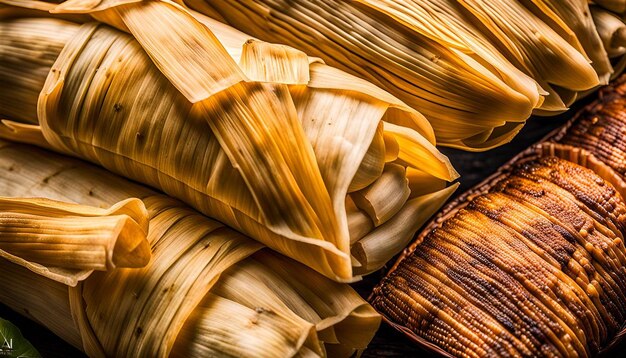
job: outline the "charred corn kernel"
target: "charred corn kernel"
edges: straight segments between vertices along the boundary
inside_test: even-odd
[[[375,289],[371,302],[382,313],[415,334],[455,356],[491,355],[593,356],[616,335],[626,314],[626,278],[622,269],[626,252],[619,237],[626,231],[623,223],[626,203],[614,187],[589,169],[557,157],[547,157],[523,162],[493,181],[488,188],[447,217],[423,238]],[[454,337],[454,343],[441,337]]]

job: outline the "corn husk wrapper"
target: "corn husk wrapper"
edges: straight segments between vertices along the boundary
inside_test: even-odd
[[[152,1],[94,10],[94,16],[119,27],[127,26],[135,38],[98,23],[80,25],[64,22],[76,30],[52,65],[38,101],[38,121],[41,131],[17,122],[4,121],[3,136],[39,145],[84,158],[125,176],[160,189],[205,213],[336,280],[349,281],[378,267],[362,266],[358,272],[353,271],[345,200],[349,191],[372,185],[382,173],[374,170],[389,157],[385,151],[372,147],[375,137],[395,144],[399,141],[387,127],[399,126],[412,134],[401,140],[400,150],[412,154],[398,157],[399,164],[430,174],[421,180],[427,194],[441,206],[450,191],[442,191],[440,183],[453,180],[458,176],[447,159],[434,146],[434,137],[430,127],[422,116],[382,90],[308,57],[294,49],[253,40],[225,26],[200,15],[191,13],[173,3]],[[207,67],[220,67],[223,62],[228,62],[226,68],[212,69],[214,81],[180,84],[184,73],[195,77]],[[409,216],[421,223],[433,212],[409,204],[407,198],[394,214],[410,212]],[[3,25],[28,37],[30,24],[39,29],[39,19],[14,19]],[[395,242],[394,235],[379,222],[367,234],[387,236],[390,245],[397,247],[411,236]],[[41,39],[38,32],[25,42],[12,41],[11,46],[30,48]],[[17,60],[8,65],[27,84],[35,74],[21,72]],[[63,3],[56,11],[80,11],[81,2]],[[155,29],[170,20],[176,30],[165,34]],[[195,51],[195,42],[202,42],[203,58],[184,55]],[[221,73],[232,67],[239,82]],[[375,253],[365,252],[356,258],[362,263]],[[390,197],[397,195],[394,190],[378,185]],[[248,75],[267,80],[259,83],[248,79]],[[224,76],[233,84],[228,87],[221,82]],[[357,188],[351,182],[359,177]],[[173,46],[183,47],[179,50],[169,50]]]
[[[147,240],[148,222],[146,209],[142,202],[137,199],[128,199],[120,202],[105,210],[99,208],[39,198],[20,198],[0,197],[0,257],[45,277],[74,287],[95,270],[104,271],[122,267],[143,267],[149,262],[151,255]]]
[[[564,1],[548,0],[530,0],[527,6],[531,11],[565,39],[569,41],[574,47],[582,46],[582,53],[588,57],[600,80],[603,85],[608,83],[613,73],[613,69],[605,46],[592,17],[592,14],[587,0],[568,0]]]
[[[430,38],[465,55],[468,55],[505,80],[508,85],[527,96],[532,102],[537,111],[548,112],[565,111],[567,107],[575,98],[575,93],[571,93],[568,99],[563,98],[544,78],[541,73],[519,61],[511,51],[503,51],[496,46],[499,41],[494,41],[484,27],[479,27],[480,22],[457,1],[449,0],[423,1],[418,0],[410,1],[380,0],[360,0],[360,2],[373,10],[389,16],[399,24]],[[576,37],[572,36],[579,50],[584,52]]]
[[[44,325],[65,340],[92,356],[174,356],[197,357],[212,355],[243,356],[257,352],[261,356],[323,355],[338,351],[347,356],[365,347],[379,324],[379,316],[346,284],[335,283],[301,264],[265,249],[254,241],[186,207],[176,200],[154,192],[80,161],[63,157],[33,147],[1,141],[0,146],[0,194],[6,196],[36,196],[100,207],[108,207],[129,197],[141,198],[148,210],[150,231],[148,238],[154,257],[145,268],[113,270],[93,273],[74,287],[46,278],[8,260],[0,259],[4,279],[0,285],[0,301]]]
[[[593,3],[594,3],[605,9],[613,12],[619,14],[623,14],[626,10],[626,1],[622,0],[594,0]]]
[[[531,77],[544,89],[548,91],[545,100],[536,104],[537,112],[546,113],[564,111],[576,98],[576,91],[590,89],[598,84],[598,75],[594,75],[585,52],[586,47],[596,52],[591,53],[598,72],[607,83],[612,70],[595,29],[586,3],[581,4],[573,2],[552,4],[537,0],[527,4],[527,8],[517,2],[484,3],[480,2],[443,0],[429,1],[361,0],[361,2],[376,11],[390,16],[400,24],[425,35],[445,45],[481,58],[482,62],[501,68],[512,67]],[[520,91],[520,86],[525,86],[528,91],[521,93],[532,93],[527,81],[518,75],[509,79],[508,84]],[[567,25],[572,25],[576,31],[572,31]],[[506,73],[499,69],[500,74]],[[579,43],[579,37],[584,44]]]
[[[70,38],[74,35],[75,30],[66,26],[61,26],[57,20],[49,19],[41,19],[37,26],[33,24],[28,39],[24,38],[20,39],[21,34],[3,26],[1,45],[4,58],[0,65],[1,74],[0,79],[0,107],[4,118],[28,121],[32,123],[37,123],[37,99],[49,71],[51,62],[55,60],[49,55],[42,57],[38,54],[44,54],[41,49],[46,49],[50,54],[59,53]],[[38,41],[33,39],[32,46],[20,50],[13,48],[8,48],[9,44],[5,41],[10,37],[16,37],[16,41],[25,42],[34,37],[40,37]],[[26,71],[39,74],[39,76],[33,76],[26,81],[20,74],[12,69],[12,65],[19,65]],[[54,32],[57,36],[49,36],[50,31]],[[26,58],[34,59],[30,61],[22,61]]]
[[[590,8],[592,17],[599,35],[607,52],[609,57],[614,58],[622,56],[626,53],[626,25],[622,19],[617,15],[597,6],[591,6]]]
[[[284,43],[322,58],[330,65],[337,66],[384,88],[427,117],[435,130],[438,144],[470,150],[485,150],[508,142],[519,130],[535,106],[540,102],[538,89],[532,81],[509,65],[497,63],[497,58],[493,65],[477,59],[476,54],[468,54],[433,40],[423,34],[391,21],[384,14],[372,12],[369,8],[356,2],[306,1],[253,1],[247,2],[231,1],[209,2],[192,0],[184,2],[196,10],[223,21],[263,40]],[[522,79],[522,84],[513,81],[514,76]]]
[[[485,2],[470,0],[462,0],[461,4],[477,18],[486,29],[491,39],[498,44],[502,51],[507,53],[508,58],[519,66],[523,66],[533,73],[535,78],[539,78],[549,84],[552,89],[546,88],[553,97],[559,96],[567,107],[575,98],[574,92],[587,90],[600,84],[598,76],[586,57],[581,52],[571,45],[547,24],[520,3],[516,1]],[[550,109],[543,108],[541,113],[552,111],[562,111],[557,107]]]
[[[525,95],[534,106],[540,108],[544,100],[542,94],[546,94],[536,81],[515,66],[498,50],[472,21],[473,19],[464,12],[462,6],[454,1],[448,0],[423,1],[419,0],[404,1],[386,0],[358,0],[364,5],[376,11],[389,16],[396,22],[441,44],[475,60],[505,81],[508,86]]]

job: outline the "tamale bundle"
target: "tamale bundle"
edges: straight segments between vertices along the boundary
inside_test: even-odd
[[[576,35],[566,26],[569,42],[540,18],[536,16],[519,1],[482,2],[445,0],[431,1],[410,1],[379,0],[362,2],[380,13],[388,14],[405,25],[438,41],[474,54],[484,62],[497,64],[501,67],[504,62],[533,78],[548,94],[543,102],[537,107],[540,112],[556,112],[563,111],[574,101],[576,91],[591,88],[598,84],[598,76],[590,66]],[[602,75],[608,77],[612,71],[609,63],[600,62]],[[583,10],[560,3],[561,6],[577,15]],[[563,20],[548,9],[551,15],[563,24]],[[546,10],[547,4],[543,4],[539,11]],[[499,59],[494,61],[494,52],[499,55]],[[589,16],[588,21],[593,27],[593,22]],[[471,38],[481,39],[471,42]],[[599,38],[593,45],[600,43]],[[601,58],[607,62],[609,58]]]
[[[263,1],[218,1],[190,0],[184,2],[196,10],[225,22],[263,40],[284,43],[322,58],[328,63],[377,84],[426,116],[434,127],[439,144],[471,150],[484,150],[508,142],[519,130],[534,108],[541,103],[541,91],[535,81],[502,60],[500,55],[488,48],[482,52],[489,54],[486,61],[474,53],[465,51],[471,44],[458,43],[455,36],[440,42],[419,31],[355,1]],[[450,32],[463,31],[458,37],[470,36],[467,41],[481,42],[480,35],[472,34],[473,29],[462,29],[463,25],[456,26],[460,20],[452,23]],[[440,2],[426,1],[437,7]]]
[[[623,77],[615,88],[604,90],[598,100],[580,113],[571,123],[545,141],[520,154],[495,174],[447,206],[424,230],[375,289],[370,300],[390,323],[427,348],[447,356],[471,357],[476,356],[594,356],[609,349],[620,340],[626,319],[626,283],[624,235],[626,231],[626,192],[623,129],[626,125],[626,85]]]
[[[577,91],[582,91],[592,88],[601,83],[598,79],[598,74],[593,70],[577,36],[568,40],[562,37],[547,23],[535,15],[519,1],[509,0],[494,2],[485,2],[470,0],[462,0],[463,6],[475,16],[487,30],[487,34],[499,47],[513,63],[521,67],[527,68],[540,83],[547,83],[550,87],[545,88],[550,94],[549,98],[560,97],[565,106],[560,108],[540,108],[542,114],[547,111],[562,111],[575,100]],[[552,19],[566,21],[551,9],[547,1],[536,1],[539,11]],[[606,85],[611,71],[610,67],[603,62],[596,65],[601,66],[600,73],[601,77]],[[577,14],[585,10],[572,8],[572,3],[561,1],[559,6]],[[588,17],[588,5],[584,4],[580,8],[587,8]],[[575,35],[575,31],[565,27]],[[597,42],[592,46],[602,45]]]
[[[591,14],[589,3],[585,0],[568,0],[564,1],[546,0],[531,0],[532,4],[527,6],[534,14],[548,25],[582,53],[588,57],[602,84],[607,84],[614,71],[608,55],[608,51]]]
[[[75,23],[48,17],[24,18],[18,8],[5,8],[0,26],[0,117],[6,118],[0,131],[2,137],[37,145],[89,160],[114,172],[164,191],[202,212],[333,279],[346,282],[377,269],[406,246],[419,226],[447,199],[457,186],[446,186],[458,176],[445,156],[436,149],[433,130],[423,116],[383,90],[286,46],[262,42],[169,1],[98,3],[72,0],[52,9],[57,13],[87,13],[131,34],[124,33],[101,23]],[[26,1],[19,4],[33,10],[38,2]]]
[[[349,356],[367,345],[377,328],[380,318],[364,300],[346,284],[333,282],[303,265],[263,248],[260,244],[186,207],[176,200],[157,193],[78,160],[67,158],[29,146],[1,141],[0,146],[0,194],[9,197],[44,197],[65,202],[77,202],[94,208],[107,207],[131,197],[142,199],[147,209],[145,219],[149,221],[148,241],[152,251],[152,260],[143,268],[111,268],[85,275],[72,284],[55,281],[29,268],[1,259],[0,302],[42,324],[63,339],[93,357],[113,356],[128,357],[160,357],[253,356],[257,357],[296,356]]]
[[[424,114],[433,124],[439,144],[469,150],[486,150],[507,142],[517,133],[530,113],[551,115],[563,112],[578,98],[622,72],[625,64],[620,50],[622,39],[609,29],[624,21],[614,16],[608,20],[604,10],[590,5],[587,0],[515,0],[493,1],[455,0],[395,0],[323,1],[287,0],[220,1],[186,0],[190,7],[265,40],[285,43],[320,57],[331,64],[374,82]]]

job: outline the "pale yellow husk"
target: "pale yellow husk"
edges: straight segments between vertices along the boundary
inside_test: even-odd
[[[40,323],[65,340],[91,356],[158,357],[174,356],[203,357],[207,355],[285,357],[305,355],[318,356],[340,352],[346,357],[365,348],[378,326],[380,318],[364,300],[346,284],[335,283],[301,264],[265,249],[255,241],[195,212],[176,200],[157,193],[78,160],[68,158],[29,146],[0,141],[0,195],[25,197],[32,196],[107,208],[130,197],[140,198],[145,204],[149,218],[149,242],[154,256],[145,268],[134,269],[126,268],[92,273],[74,288],[47,278],[4,259],[0,259],[3,279],[0,283],[0,302]]]
[[[532,80],[507,65],[500,66],[497,57],[489,64],[473,55],[433,40],[427,36],[388,19],[384,14],[374,13],[367,7],[356,2],[264,1],[245,2],[225,1],[219,2],[187,1],[188,5],[197,10],[222,19],[246,32],[266,40],[286,43],[321,57],[330,64],[342,68],[379,85],[421,112],[430,120],[436,132],[438,144],[472,150],[485,150],[508,142],[521,128],[534,107],[541,101],[539,90]],[[510,87],[514,76],[521,80]],[[242,18],[253,19],[243,24]]]
[[[600,80],[601,84],[608,84],[610,78],[613,73],[613,69],[607,51],[599,34],[600,30],[596,26],[587,0],[531,0],[532,4],[527,6],[531,11],[574,46],[583,46],[578,50],[588,57]]]
[[[0,97],[0,116],[8,119],[0,131],[3,137],[39,145],[92,161],[110,170],[159,189],[234,228],[336,280],[349,282],[365,272],[353,272],[351,254],[351,240],[345,203],[348,192],[376,183],[364,161],[378,163],[398,154],[395,164],[427,173],[415,185],[422,187],[421,194],[449,193],[442,188],[458,176],[447,159],[435,147],[434,132],[422,115],[386,92],[362,80],[335,69],[292,48],[260,42],[225,25],[167,1],[152,1],[137,3],[72,1],[61,5],[53,11],[92,13],[94,17],[130,32],[132,36],[98,23],[76,24],[60,20],[19,18],[3,20],[0,27],[7,36],[0,39],[3,67],[13,80],[20,98]],[[435,203],[424,202],[422,206],[410,205],[408,196],[400,208],[417,223],[423,223],[431,214],[430,205],[441,206],[448,196],[432,195]],[[388,237],[391,248],[411,237],[399,238],[383,225],[392,215],[372,226],[369,233]],[[15,100],[30,104],[41,85],[36,118],[32,117],[33,109],[15,110],[10,103]],[[64,33],[65,45],[44,46],[57,31]],[[377,186],[379,197],[397,195],[392,187]],[[24,70],[22,62],[30,62],[36,52],[38,71]],[[375,138],[380,143],[380,130],[391,152],[372,145]],[[180,82],[195,76],[212,77],[211,81]],[[175,31],[157,30],[163,21],[177,27]],[[394,140],[398,127],[407,133]],[[196,50],[204,54],[200,57],[185,54]],[[363,255],[381,255],[365,250]],[[212,71],[210,75],[197,71]]]
[[[563,38],[546,23],[536,16],[519,1],[507,0],[496,2],[485,2],[473,0],[460,0],[464,8],[471,12],[486,29],[486,33],[499,47],[513,63],[528,69],[550,94],[543,106],[540,110],[545,113],[562,111],[575,100],[575,92],[587,90],[600,84],[598,76],[586,57],[582,53]],[[552,104],[546,108],[548,100]]]
[[[147,210],[139,199],[128,199],[120,202],[105,210],[99,208],[51,200],[43,198],[22,198],[0,197],[0,257],[43,276],[72,286],[95,270],[103,271],[125,267],[143,267],[149,262],[151,255],[149,245],[146,239],[148,228]]]
[[[483,1],[423,0],[363,0],[347,2],[329,0],[317,1],[258,0],[242,2],[234,0],[218,1],[186,0],[188,6],[265,40],[285,43],[320,57],[330,64],[352,72],[381,86],[424,114],[433,125],[439,144],[473,151],[486,150],[509,142],[519,130],[532,111],[550,114],[564,111],[576,97],[576,93],[596,87],[600,82],[581,45],[574,36],[572,45],[518,1],[487,2]],[[605,61],[598,64],[598,70],[605,79],[611,70],[603,57]],[[588,36],[597,43],[597,36]]]
[[[501,78],[510,87],[526,96],[534,107],[541,107],[544,100],[543,96],[544,92],[536,81],[512,64],[489,40],[474,23],[472,18],[464,12],[462,6],[453,0],[435,0],[431,1],[421,0],[398,1],[394,0],[359,0],[359,2],[375,11],[391,17],[394,21],[403,26],[445,46],[467,55]]]
[[[222,1],[186,0],[188,6],[264,40],[285,43],[320,57],[329,63],[376,83],[424,114],[433,125],[439,144],[467,150],[482,151],[504,144],[514,137],[530,114],[553,115],[564,112],[577,99],[605,84],[623,70],[623,61],[610,59],[600,31],[594,23],[587,0],[510,0],[494,1],[472,0],[359,0],[355,1],[257,0],[248,1],[226,0]]]
[[[591,11],[592,17],[599,35],[603,43],[604,48],[607,52],[609,57],[614,58],[622,56],[626,53],[626,25],[620,17],[613,13],[597,6],[592,6]]]

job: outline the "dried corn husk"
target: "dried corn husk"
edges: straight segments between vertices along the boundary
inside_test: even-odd
[[[420,29],[405,26],[356,2],[332,1],[224,1],[214,2],[194,0],[184,2],[196,10],[223,21],[263,40],[284,43],[321,57],[331,65],[339,67],[379,85],[425,115],[434,127],[439,144],[471,150],[485,150],[507,142],[517,133],[533,109],[541,102],[540,91],[532,80],[502,60],[502,56],[488,48],[481,53],[465,53],[462,48],[448,48],[449,43],[443,44],[433,40]],[[466,40],[475,44],[481,41],[479,34]],[[471,45],[462,43],[461,46],[476,51]],[[472,29],[462,29],[467,35]]]
[[[573,46],[582,45],[582,49],[578,49],[589,58],[600,80],[601,84],[608,84],[609,81],[614,71],[607,53],[608,50],[603,43],[602,39],[591,15],[590,7],[587,0],[530,0],[531,4],[526,5],[530,10],[564,38],[570,41]]]
[[[623,14],[626,10],[626,1],[622,0],[595,0],[592,2],[608,10],[619,14]]]
[[[404,1],[386,0],[359,0],[359,2],[375,11],[388,15],[396,22],[441,44],[473,59],[502,79],[510,87],[526,96],[534,107],[541,108],[544,101],[542,94],[547,94],[536,81],[523,72],[525,69],[518,69],[497,49],[473,22],[473,20],[456,1],[448,0],[425,1],[419,0]]]
[[[592,17],[599,35],[610,58],[620,57],[626,53],[626,25],[621,18],[614,14],[599,7],[593,6],[592,5],[591,10]]]
[[[461,4],[477,18],[487,30],[487,34],[516,65],[525,67],[537,78],[550,85],[553,90],[548,90],[552,96],[566,97],[569,92],[583,91],[595,87],[600,83],[598,77],[585,56],[572,46],[548,25],[517,1],[484,2],[471,0],[460,0]],[[541,111],[559,111],[560,109],[556,107],[552,109],[541,108]],[[572,103],[564,102],[566,106]],[[559,93],[559,89],[564,93]]]
[[[77,160],[66,158],[33,147],[1,141],[0,146],[0,195],[45,197],[99,207],[108,207],[131,196],[142,199],[148,211],[150,229],[148,238],[154,257],[144,269],[120,269],[93,273],[74,288],[36,274],[7,260],[0,259],[3,280],[0,284],[0,302],[41,323],[65,340],[92,356],[203,357],[209,355],[295,356],[300,355],[322,356],[339,352],[346,357],[364,348],[372,337],[379,323],[379,316],[346,284],[335,283],[301,264],[265,249],[254,241],[185,207],[182,203]]]
[[[18,198],[0,197],[0,257],[50,279],[74,286],[95,270],[105,271],[119,267],[143,267],[149,262],[151,255],[146,237],[148,229],[147,212],[142,202],[136,199],[128,199],[114,205],[107,210],[93,207],[49,200],[42,198]]]
[[[36,109],[37,99],[51,65],[66,43],[73,36],[75,29],[65,26],[53,19],[42,19],[37,25],[33,24],[26,38],[19,38],[23,34],[3,26],[0,45],[2,49],[3,59],[0,64],[0,107],[3,118],[25,121],[36,124],[37,113]],[[5,40],[10,37],[14,38],[20,42],[31,42],[31,46],[20,49],[14,48]],[[26,82],[19,72],[14,69],[20,67],[29,72],[37,73],[41,76],[33,76]],[[57,36],[49,36],[50,32],[55,33]]]
[[[515,66],[540,84],[549,94],[537,108],[536,113],[543,114],[557,113],[565,110],[577,97],[577,91],[594,88],[599,82],[607,84],[613,70],[591,18],[587,2],[583,0],[553,2],[544,0],[508,1],[493,3],[444,0],[431,1],[359,0],[364,4],[379,12],[387,15],[400,24],[453,48],[481,57],[483,62],[493,63],[502,68],[506,66],[502,64],[503,59],[510,67]],[[523,83],[518,77],[510,79],[509,85],[515,88],[514,82],[519,80],[518,89]],[[597,74],[593,75],[589,62],[590,60]]]
[[[128,177],[160,189],[205,213],[336,280],[353,280],[356,274],[351,267],[351,242],[345,203],[351,185],[368,167],[360,165],[371,155],[385,161],[399,153],[397,164],[427,173],[420,180],[426,194],[440,206],[446,199],[442,185],[458,176],[447,159],[435,148],[432,129],[421,115],[384,91],[306,56],[293,49],[249,40],[247,36],[198,14],[193,14],[173,3],[157,1],[116,6],[106,3],[94,6],[75,1],[63,4],[54,11],[87,12],[121,28],[126,27],[137,39],[101,24],[91,23],[80,25],[58,20],[54,27],[65,26],[76,31],[59,54],[58,47],[39,49],[51,68],[39,98],[37,120],[41,128],[4,120],[2,136],[47,147],[87,159]],[[0,26],[19,35],[4,38],[6,52],[35,48],[45,41],[41,36],[41,19],[18,19],[4,21]],[[214,73],[215,81],[181,84],[184,72],[193,77],[205,67],[219,67],[226,60],[235,76],[247,78],[225,87]],[[409,205],[407,198],[402,206],[417,223],[423,223],[429,215],[432,202],[423,202],[422,206]],[[20,71],[16,60],[5,63],[24,85],[40,81],[41,74]],[[396,148],[391,137],[390,153],[380,151],[381,126],[385,143],[398,126],[408,133]],[[398,237],[381,224],[370,232],[387,237],[392,248],[409,239]],[[183,54],[195,51],[192,42],[183,38],[194,38],[205,43],[202,47],[208,62],[200,66],[200,58]],[[192,25],[165,33],[154,30],[162,21],[188,22]],[[10,116],[24,123],[35,121],[25,111]],[[275,82],[253,82],[247,75],[282,80]],[[175,44],[181,51],[158,47],[159,43]],[[391,197],[397,194],[390,188],[376,187],[382,192]],[[25,96],[33,95],[33,91],[17,91]],[[366,250],[364,256],[377,254]],[[261,66],[254,69],[253,59]],[[374,137],[380,144],[373,148]]]

